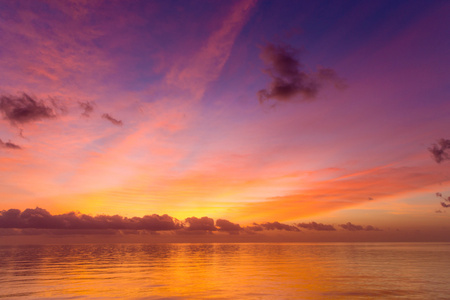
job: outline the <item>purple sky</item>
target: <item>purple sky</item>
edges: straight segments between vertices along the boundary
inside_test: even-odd
[[[84,1],[20,1],[0,1],[0,197],[0,210],[19,209],[41,207],[55,217],[79,210],[79,215],[119,215],[127,219],[166,214],[189,227],[186,218],[211,218],[216,229],[237,224],[248,231],[252,224],[323,224],[351,234],[343,225],[380,228],[385,232],[400,230],[446,237],[450,228],[446,197],[450,196],[449,148],[450,72],[450,5],[448,1]]]

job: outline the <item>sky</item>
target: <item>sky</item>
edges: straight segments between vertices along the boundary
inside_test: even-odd
[[[162,233],[191,242],[197,235],[226,240],[245,240],[272,237],[278,241],[327,240],[448,240],[450,228],[450,118],[450,38],[450,3],[446,1],[206,1],[12,1],[0,0],[0,9],[0,235],[19,236],[61,231],[83,234],[90,232],[147,232],[150,237]]]

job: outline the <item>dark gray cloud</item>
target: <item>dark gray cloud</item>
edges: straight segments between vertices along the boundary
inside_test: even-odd
[[[51,99],[48,101],[39,100],[25,93],[20,96],[16,96],[4,95],[0,97],[0,111],[2,114],[4,119],[8,121],[11,125],[16,126],[28,123],[42,120],[55,118],[59,112],[64,112],[65,108],[55,99]]]
[[[11,142],[3,142],[0,138],[0,148],[12,149],[15,150],[22,149],[21,147]]]
[[[339,77],[335,70],[334,70],[330,68],[324,68],[320,67],[317,72],[317,76],[318,80],[324,82],[328,82],[334,85],[334,87],[341,90],[347,88],[347,84],[346,83],[343,79]]]
[[[228,232],[231,234],[238,234],[242,229],[240,225],[229,221],[224,219],[217,219],[216,221],[216,225],[219,229],[217,230],[222,231]]]
[[[262,226],[256,223],[251,224],[253,225],[247,226],[245,228],[246,230],[255,231],[262,231],[265,229]]]
[[[313,222],[309,222],[311,223],[300,223],[296,224],[298,228],[299,227],[304,228],[309,230],[326,231],[335,231],[336,229],[331,225]]]
[[[195,217],[185,218],[185,223],[189,226],[185,229],[192,231],[192,230],[213,231],[217,231],[217,229],[214,225],[214,221],[212,218],[206,217],[199,218]]]
[[[85,229],[87,230],[98,229],[143,230],[154,231],[176,230],[182,228],[181,222],[167,215],[159,215],[155,214],[142,217],[137,217],[129,218],[116,215],[112,216],[104,215],[91,216],[74,212],[58,215],[51,215],[47,210],[37,207],[34,209],[27,209],[22,212],[17,209],[13,209],[0,211],[0,228],[24,228],[47,229]]]
[[[444,200],[441,202],[440,201],[441,206],[445,208],[449,208],[450,206],[450,197],[444,197],[442,194],[442,193],[437,192],[436,195],[439,199],[440,198]]]
[[[268,222],[260,224],[254,223],[253,226],[247,226],[246,229],[253,230],[253,231],[272,230],[276,230],[295,231],[300,231],[298,228],[292,225],[284,224],[276,221],[274,222]]]
[[[338,225],[342,228],[349,231],[380,231],[382,230],[371,225],[365,226],[364,228],[364,226],[352,224],[351,222],[347,222],[349,223]]]
[[[272,80],[268,88],[258,91],[258,97],[261,104],[270,98],[279,101],[305,100],[314,98],[322,87],[325,82],[332,82],[336,88],[343,88],[346,86],[343,80],[339,77],[335,71],[329,68],[321,68],[315,73],[308,73],[303,70],[303,66],[298,58],[299,54],[299,50],[289,46],[278,46],[268,43],[262,50],[260,58],[270,67],[264,71],[270,76]]]
[[[432,154],[432,158],[438,163],[440,163],[445,160],[449,160],[450,158],[450,152],[447,151],[450,149],[450,139],[443,139],[443,138],[439,140],[434,144],[430,147],[428,149],[431,153]]]
[[[94,106],[95,104],[94,102],[86,101],[84,102],[78,102],[79,105],[82,110],[82,111],[81,115],[84,117],[89,118],[91,114],[94,110]]]
[[[120,120],[115,119],[115,118],[110,115],[106,113],[102,115],[102,119],[103,118],[109,121],[114,125],[118,126],[122,126],[123,124],[124,123]]]
[[[382,231],[382,230],[378,228],[371,225],[367,225],[364,229],[366,231]]]

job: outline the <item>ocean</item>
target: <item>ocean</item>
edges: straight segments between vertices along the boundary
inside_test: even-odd
[[[284,243],[242,244],[107,244],[0,246],[0,298],[13,299],[254,299],[450,299],[450,243]]]

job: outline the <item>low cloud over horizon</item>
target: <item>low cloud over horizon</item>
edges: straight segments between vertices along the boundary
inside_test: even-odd
[[[345,224],[340,224],[339,226],[344,229],[350,231],[380,231],[382,230],[371,225],[364,226],[352,224],[353,223],[349,222]]]
[[[183,222],[166,214],[162,215],[155,214],[129,218],[118,215],[98,215],[94,216],[83,214],[79,212],[71,212],[57,215],[53,215],[43,208],[36,207],[34,210],[29,208],[22,211],[15,209],[4,210],[0,211],[0,229],[27,229],[19,233],[26,234],[38,234],[35,230],[39,229],[52,230],[69,230],[77,233],[81,230],[84,234],[91,232],[97,234],[105,231],[106,234],[111,234],[111,230],[123,230],[130,231],[142,230],[151,232],[174,231],[180,234],[199,234],[219,232],[223,232],[235,235],[241,233],[249,233],[253,234],[265,231],[274,231],[301,232],[300,228],[319,231],[337,231],[332,225],[313,222],[309,223],[301,223],[294,225],[277,222],[254,223],[251,225],[242,227],[241,225],[225,219],[213,219],[205,216],[200,218],[194,217],[186,218]],[[365,226],[349,223],[340,225],[344,229],[350,231],[379,231],[381,230],[370,225]],[[0,235],[7,234],[0,230]]]

